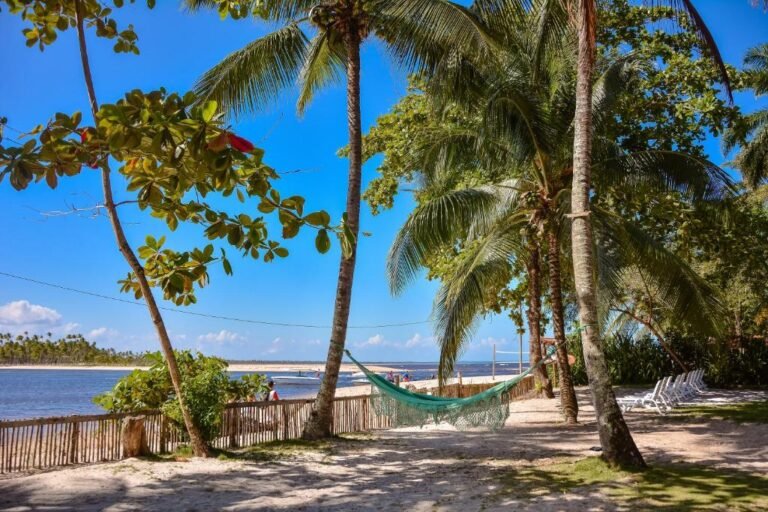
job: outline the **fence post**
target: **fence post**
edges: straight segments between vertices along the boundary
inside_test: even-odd
[[[230,408],[225,410],[225,415],[229,417],[227,417],[226,425],[230,432],[229,439],[229,448],[237,448],[239,444],[238,440],[239,436],[239,411],[235,408]]]
[[[72,430],[70,446],[69,457],[68,456],[69,463],[77,463],[77,452],[79,436],[79,422],[72,422]]]
[[[286,404],[281,404],[283,423],[283,440],[289,440],[289,419],[288,412]]]
[[[160,413],[160,424],[159,447],[159,453],[166,453],[168,450],[167,446],[168,428],[168,422],[166,417],[164,413]]]

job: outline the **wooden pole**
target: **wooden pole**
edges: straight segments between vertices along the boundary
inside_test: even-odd
[[[519,333],[519,359],[518,366],[519,374],[523,374],[523,336],[522,329]],[[521,319],[522,317],[522,305],[520,309]]]
[[[496,345],[494,342],[493,346],[492,371],[492,380],[495,381],[495,374],[496,354]]]

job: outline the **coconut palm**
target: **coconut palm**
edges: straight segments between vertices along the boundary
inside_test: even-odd
[[[742,123],[727,131],[724,140],[724,148],[727,153],[732,151],[737,144],[741,147],[734,160],[733,165],[741,171],[745,182],[752,189],[759,187],[761,183],[768,179],[768,108],[764,108],[745,116]],[[768,43],[753,48],[748,51],[744,59],[746,82],[754,91],[757,96],[768,94]]]
[[[579,319],[583,329],[581,335],[586,368],[595,407],[599,434],[604,458],[610,463],[630,466],[643,467],[645,463],[627,427],[614,396],[600,340],[598,325],[598,298],[594,276],[595,268],[594,241],[590,219],[590,200],[593,138],[592,89],[595,66],[598,11],[597,0],[574,0],[566,3],[576,26],[578,55],[576,70],[576,106],[574,119],[573,184],[571,191],[571,227],[573,270],[579,313]],[[730,89],[726,68],[713,38],[704,21],[691,0],[647,0],[651,3],[667,5],[675,8],[680,17],[686,17],[695,34],[709,51],[714,63],[719,69],[729,95]],[[768,8],[768,0],[751,0],[753,4],[761,3]]]
[[[472,10],[446,0],[277,0],[267,2],[241,1],[238,12],[248,12],[267,21],[281,23],[282,27],[231,54],[201,77],[196,88],[204,99],[214,99],[236,114],[254,111],[277,98],[281,91],[299,85],[298,111],[303,112],[317,90],[346,76],[349,143],[349,175],[344,225],[350,240],[341,258],[330,341],[324,378],[310,420],[305,424],[304,437],[311,439],[331,435],[332,406],[345,342],[353,283],[359,226],[361,176],[360,47],[367,38],[379,38],[398,63],[412,69],[431,68],[448,47],[461,49],[469,53],[484,53],[493,44]],[[233,3],[220,0],[186,0],[191,9],[221,5],[225,9]]]
[[[549,45],[552,49],[543,49],[540,34],[524,28],[541,24],[529,22],[543,12],[535,11],[520,17],[522,25],[507,27],[506,48],[515,48],[496,60],[499,65],[478,67],[469,63],[442,76],[433,77],[426,89],[439,91],[437,98],[451,96],[471,112],[464,119],[475,120],[459,128],[449,126],[432,136],[434,146],[423,148],[424,159],[413,166],[424,171],[422,197],[430,197],[412,213],[393,244],[388,264],[392,290],[399,292],[434,253],[461,240],[463,249],[440,287],[435,303],[437,337],[441,346],[440,375],[449,375],[479,316],[484,312],[488,291],[508,283],[510,261],[524,262],[529,288],[529,318],[532,348],[537,345],[540,317],[539,264],[541,247],[546,248],[551,305],[561,381],[561,399],[566,421],[576,422],[577,405],[567,360],[562,294],[560,257],[567,228],[568,197],[571,185],[572,149],[570,142],[574,107],[573,70],[569,56],[558,49],[568,45]],[[715,333],[718,305],[710,288],[683,263],[624,220],[601,209],[595,215],[600,236],[601,283],[612,298],[620,296],[620,272],[635,264],[647,268],[663,263],[665,268],[653,272],[659,286],[667,290],[676,313],[703,332]],[[732,189],[726,173],[709,162],[678,153],[656,151],[625,153],[608,139],[598,139],[599,160],[593,165],[601,178],[595,185],[604,190],[614,187],[635,188],[639,192],[677,190],[693,200],[722,198]],[[638,71],[635,62],[616,62],[599,78],[592,98],[597,120],[608,118],[613,100],[631,83],[631,75]],[[478,186],[454,185],[467,163],[457,164],[460,158],[467,158],[493,176],[507,178]],[[477,86],[470,86],[474,76]]]

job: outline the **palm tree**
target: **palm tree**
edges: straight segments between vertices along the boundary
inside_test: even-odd
[[[562,408],[567,422],[576,422],[578,409],[567,360],[560,263],[571,182],[572,148],[569,143],[575,99],[572,87],[573,68],[566,55],[548,50],[534,51],[540,40],[536,34],[525,35],[525,26],[538,25],[525,22],[509,33],[516,51],[506,51],[498,66],[464,69],[460,80],[455,74],[446,80],[463,88],[452,96],[467,109],[461,128],[450,125],[431,134],[433,142],[420,150],[424,158],[413,165],[422,170],[424,186],[420,196],[429,198],[412,213],[393,244],[389,260],[390,283],[396,294],[415,277],[417,270],[437,252],[462,240],[462,253],[445,278],[435,301],[437,336],[441,347],[440,378],[450,374],[456,359],[467,342],[475,321],[484,311],[488,290],[508,282],[510,261],[523,262],[528,272],[531,347],[538,346],[540,306],[539,273],[540,247],[546,247],[552,311],[560,375]],[[684,264],[636,228],[602,208],[596,212],[601,243],[600,281],[613,298],[622,292],[616,285],[621,271],[636,264],[650,269],[663,261],[664,269],[653,269],[658,286],[667,290],[676,314],[708,333],[715,332],[718,306],[711,289]],[[707,161],[674,152],[651,151],[626,154],[612,141],[600,137],[595,168],[599,172],[598,189],[625,188],[639,193],[677,190],[693,201],[719,199],[732,190],[727,174]],[[614,99],[632,83],[630,79],[638,66],[629,61],[612,64],[597,82],[593,97],[597,119],[607,119]],[[464,158],[494,178],[478,186],[468,186],[460,181],[467,163],[456,160]],[[435,77],[428,83],[427,90],[438,89],[438,97],[446,95],[445,77]],[[475,77],[481,88],[466,86]]]
[[[331,436],[332,406],[345,342],[353,284],[359,226],[362,155],[362,133],[360,107],[360,47],[368,37],[378,37],[398,62],[411,69],[431,68],[449,46],[476,53],[484,52],[492,42],[473,12],[458,4],[444,0],[278,0],[266,2],[241,1],[248,11],[265,20],[284,24],[282,28],[256,40],[228,56],[220,63],[204,74],[197,84],[197,91],[204,99],[214,99],[237,115],[253,111],[275,99],[281,91],[299,83],[298,111],[303,112],[317,90],[346,76],[349,159],[348,184],[344,225],[350,240],[340,262],[332,328],[324,376],[310,420],[305,424],[303,435],[307,440]],[[219,0],[185,0],[191,9],[230,4]]]
[[[573,184],[571,192],[572,248],[575,287],[579,311],[579,319],[583,329],[581,334],[585,364],[595,407],[599,434],[604,457],[609,463],[639,467],[645,466],[643,458],[634,442],[616,401],[612,388],[598,330],[598,296],[593,276],[595,271],[594,240],[590,218],[590,194],[591,186],[593,122],[591,99],[596,52],[597,0],[574,0],[568,4],[576,24],[578,39],[578,53],[576,87],[576,108],[574,117]],[[691,0],[660,0],[655,3],[664,3],[678,9],[680,16],[687,16],[696,34],[711,54],[713,61],[720,71],[729,94],[730,90],[726,68],[710,32]],[[768,6],[768,0],[762,0],[763,5]]]
[[[768,177],[768,108],[764,108],[745,116],[743,122],[727,131],[724,140],[724,148],[726,153],[731,152],[737,144],[741,147],[734,160],[734,167],[738,168],[744,177],[745,184],[753,189],[758,188]],[[744,58],[746,81],[747,85],[754,90],[756,96],[768,94],[768,42],[750,49]]]

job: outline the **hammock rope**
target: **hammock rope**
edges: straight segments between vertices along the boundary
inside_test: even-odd
[[[531,374],[551,357],[555,351],[551,350],[537,363],[524,372],[510,379],[472,396],[464,398],[448,398],[413,392],[398,386],[370,370],[352,356],[349,351],[345,350],[346,355],[365,375],[372,385],[372,405],[378,415],[387,416],[394,427],[413,426],[422,426],[430,422],[437,423],[446,422],[461,430],[480,427],[485,427],[495,430],[501,429],[509,415],[509,405],[510,391],[523,379]]]

